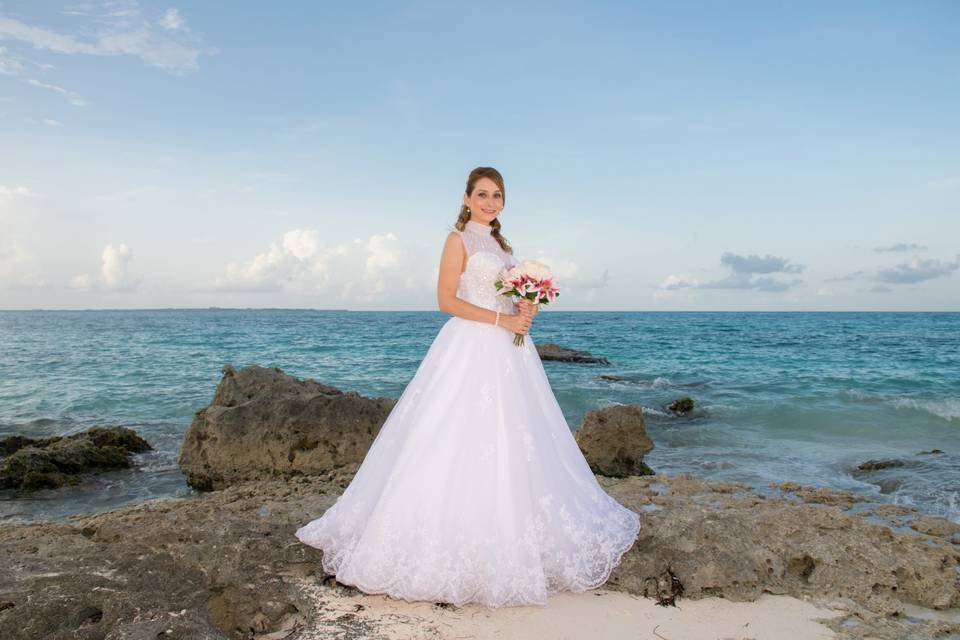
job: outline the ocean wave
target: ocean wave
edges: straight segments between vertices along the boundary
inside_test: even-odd
[[[712,404],[707,404],[698,407],[707,413],[714,413],[714,414],[726,412],[736,411],[738,407],[731,405],[719,403]]]
[[[662,417],[675,417],[674,414],[656,408],[640,404],[643,415],[654,415]],[[616,406],[626,406],[625,403],[610,399],[602,398],[597,400],[596,404],[599,410],[600,409]]]
[[[666,418],[677,418],[679,414],[660,408],[639,404],[644,415],[649,415]],[[698,407],[690,414],[685,414],[685,417],[696,416],[704,412],[709,412],[712,410],[734,410],[737,408],[731,405],[715,404]],[[607,398],[601,398],[596,401],[596,405],[598,409],[607,408],[613,406],[626,406],[626,403]]]
[[[608,374],[598,378],[614,388],[635,388],[660,390],[668,388],[702,390],[712,387],[711,382],[704,380],[678,381],[665,376],[661,376],[637,375],[626,374],[622,376],[615,374]]]
[[[922,411],[929,413],[951,422],[960,418],[960,399],[950,398],[938,400],[907,398],[898,398],[891,401],[893,406],[899,409],[910,409]]]
[[[602,409],[607,408],[613,406],[625,406],[625,403],[615,400],[607,398],[597,398],[596,403],[597,409]]]
[[[675,415],[669,412],[666,412],[662,410],[644,405],[641,405],[642,411],[646,416],[648,414],[663,417],[675,417]]]
[[[659,376],[652,379],[638,379],[629,377],[610,379],[609,377],[607,380],[615,385],[619,384],[621,385],[638,386],[642,388],[660,388],[672,386],[673,382],[668,378]]]
[[[134,466],[132,470],[146,473],[155,473],[179,470],[179,466],[174,459],[174,461],[166,459],[162,460],[159,460],[147,462],[143,462]]]
[[[700,460],[695,463],[703,469],[722,470],[734,468],[737,465],[727,460]]]
[[[855,389],[843,389],[838,394],[843,397],[862,402],[875,402],[887,404],[897,409],[921,411],[948,421],[960,420],[960,398],[945,398],[937,399],[894,396],[879,394],[873,394]]]
[[[857,400],[866,400],[881,399],[880,397],[855,389],[843,389],[838,393],[842,396],[851,398]]]

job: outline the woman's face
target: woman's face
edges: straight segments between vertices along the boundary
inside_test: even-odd
[[[504,206],[504,199],[503,194],[495,182],[489,178],[483,176],[475,184],[471,195],[464,194],[464,203],[471,211],[471,220],[488,225],[495,219]]]

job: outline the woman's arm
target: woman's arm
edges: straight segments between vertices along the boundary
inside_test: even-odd
[[[469,320],[485,322],[492,324],[497,321],[497,312],[470,303],[456,296],[458,284],[466,253],[463,243],[456,233],[451,232],[448,236],[443,249],[440,264],[437,290],[438,310]],[[500,313],[499,325],[509,328],[517,318]],[[525,328],[529,329],[529,322]],[[518,326],[512,329],[522,328]]]
[[[456,233],[452,232],[448,235],[441,257],[438,280],[437,297],[439,310],[466,319],[493,324],[497,318],[496,311],[477,306],[461,299],[456,296],[460,274],[466,253],[463,243]]]

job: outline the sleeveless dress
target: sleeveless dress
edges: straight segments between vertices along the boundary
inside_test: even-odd
[[[547,604],[548,596],[564,590],[580,592],[602,585],[639,534],[640,517],[602,490],[572,435],[553,393],[529,332],[522,347],[513,343],[514,334],[503,327],[453,316],[442,326],[413,377],[382,426],[348,487],[322,516],[300,527],[295,534],[301,542],[323,550],[322,567],[339,581],[371,594],[384,594],[409,601],[447,602],[459,606],[472,602],[493,609],[501,606]],[[456,295],[474,305],[514,314],[514,303],[497,292],[493,283],[500,270],[517,262],[501,249],[487,226],[470,220],[462,232],[450,229],[461,237],[469,258]]]

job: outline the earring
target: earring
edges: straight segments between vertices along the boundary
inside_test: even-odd
[[[471,211],[469,207],[466,207],[466,211],[469,215],[471,212]]]

